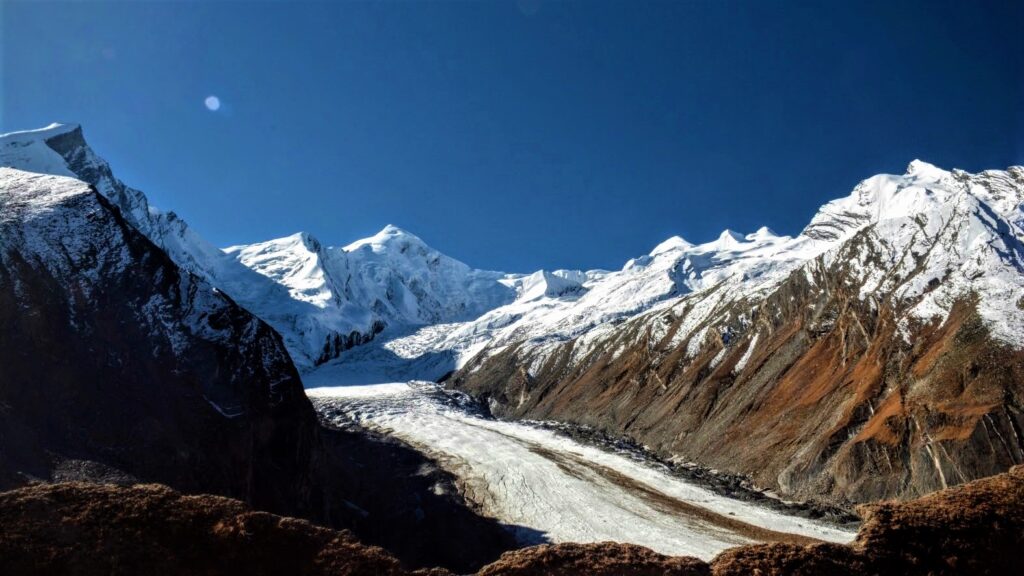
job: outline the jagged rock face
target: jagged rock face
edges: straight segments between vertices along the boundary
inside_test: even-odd
[[[944,325],[920,327],[913,333],[913,346],[899,337],[891,309],[870,310],[842,290],[815,291],[801,275],[795,275],[778,292],[755,307],[744,334],[739,317],[726,314],[692,358],[686,358],[689,341],[673,344],[671,335],[685,319],[676,319],[661,342],[648,341],[642,321],[621,330],[617,338],[573,365],[571,343],[549,355],[532,376],[521,367],[535,362],[523,348],[513,348],[470,364],[451,381],[459,388],[489,399],[493,410],[503,416],[572,421],[635,438],[661,452],[714,467],[750,475],[758,484],[803,497],[825,496],[841,502],[911,497],[1002,471],[1024,460],[1024,354],[992,339],[969,300],[959,304]],[[732,347],[725,344],[721,334],[732,334]]]
[[[211,492],[245,500],[257,508],[355,529],[365,540],[386,545],[411,565],[442,564],[461,570],[473,569],[511,545],[511,539],[497,524],[471,513],[456,495],[452,480],[410,449],[348,432],[321,427],[279,336],[270,327],[199,278],[179,269],[168,256],[129,224],[106,198],[79,180],[0,168],[0,401],[0,486],[8,488],[32,481],[79,480],[162,482],[188,492]]]
[[[749,290],[744,279],[729,279],[606,330],[559,343],[523,341],[477,355],[450,380],[454,386],[490,400],[492,410],[503,416],[566,420],[631,437],[667,455],[751,476],[758,484],[801,497],[824,497],[841,503],[911,497],[1006,470],[1024,459],[1024,357],[1021,342],[1021,291],[1024,279],[1020,223],[1024,170],[976,175],[928,170],[926,174],[865,182],[850,198],[827,205],[804,233],[815,241],[841,241],[773,283]]]
[[[310,409],[297,374],[273,330],[195,277],[180,271],[165,255],[112,211],[107,201],[78,180],[0,169],[3,185],[0,210],[0,358],[4,383],[0,393],[5,411],[4,426],[29,434],[4,435],[6,454],[23,474],[48,480],[64,460],[96,460],[134,476],[157,479],[190,490],[202,489],[237,496],[263,506],[283,506],[286,496],[309,491],[308,461],[314,428],[294,425]]]

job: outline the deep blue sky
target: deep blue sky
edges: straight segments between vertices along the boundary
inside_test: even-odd
[[[725,226],[745,233],[765,224],[782,233],[797,233],[823,201],[848,194],[857,181],[878,172],[902,172],[913,157],[970,171],[1024,163],[1024,11],[1022,2],[732,2],[715,0],[647,4],[627,2],[359,3],[186,2],[98,3],[5,2],[1,8],[0,132],[41,126],[55,120],[82,123],[90,142],[124,181],[145,191],[155,205],[176,211],[216,245],[253,242],[307,229],[327,244],[345,244],[394,222],[473,266],[519,271],[548,267],[616,267],[675,233],[694,241],[710,240]],[[215,113],[203,105],[209,94],[223,101]]]

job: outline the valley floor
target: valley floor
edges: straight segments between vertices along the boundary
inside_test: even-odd
[[[461,480],[466,496],[487,514],[514,528],[522,544],[617,541],[639,544],[665,554],[696,556],[708,560],[724,549],[754,542],[784,542],[805,543],[819,540],[842,543],[851,541],[856,533],[811,520],[790,516],[747,502],[724,497],[683,480],[649,463],[580,443],[549,430],[522,423],[498,421],[475,414],[471,403],[432,384],[419,382],[312,388],[306,391],[323,417],[342,423],[350,421],[397,438],[430,455]]]

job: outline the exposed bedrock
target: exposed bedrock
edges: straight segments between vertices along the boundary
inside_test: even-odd
[[[873,244],[854,238],[828,266],[820,259],[796,272],[765,297],[727,301],[698,327],[685,325],[689,308],[707,305],[697,299],[626,322],[581,354],[574,339],[542,352],[524,343],[476,357],[449,380],[450,385],[487,401],[496,415],[511,418],[552,419],[580,424],[636,440],[665,455],[748,476],[757,484],[799,498],[819,498],[842,504],[911,497],[1005,471],[1024,460],[1024,353],[994,339],[977,312],[976,298],[957,300],[945,321],[917,322],[905,313],[914,303],[880,291],[862,297],[858,277],[848,265]],[[700,298],[715,299],[713,288]]]

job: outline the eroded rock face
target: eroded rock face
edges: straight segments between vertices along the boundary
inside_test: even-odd
[[[793,274],[768,295],[731,301],[712,290],[667,309],[628,321],[595,343],[572,340],[540,353],[528,343],[510,346],[498,353],[476,357],[450,380],[451,385],[486,400],[500,417],[565,420],[637,440],[665,455],[752,477],[756,483],[801,498],[821,498],[842,504],[890,498],[909,498],[1007,470],[1024,459],[1024,352],[995,339],[978,313],[978,300],[967,297],[957,301],[944,321],[912,322],[906,311],[918,302],[901,300],[893,290],[862,298],[864,279],[849,264],[877,248],[867,232],[863,241],[853,239],[842,254],[820,259]],[[690,314],[719,297],[721,305],[696,327]]]
[[[123,483],[160,482],[186,492],[214,493],[243,500],[256,508],[356,530],[364,540],[388,546],[411,566],[443,564],[462,571],[475,569],[513,544],[502,527],[469,511],[455,493],[452,479],[415,452],[393,442],[321,426],[277,332],[199,278],[182,270],[161,250],[129,224],[107,199],[79,180],[0,168],[0,487],[9,488],[35,481],[88,480]]]
[[[826,203],[797,238],[757,233],[744,238],[727,231],[715,242],[694,246],[680,240],[669,242],[623,269],[644,271],[643,280],[606,293],[596,281],[579,301],[544,300],[539,314],[503,317],[519,325],[502,331],[451,378],[452,385],[488,401],[499,416],[559,420],[634,439],[667,456],[753,477],[757,484],[800,498],[821,497],[840,504],[890,498],[909,498],[999,472],[1024,461],[1024,171],[1020,167],[970,174],[913,162],[905,175],[879,175],[861,182],[849,196]],[[585,304],[590,309],[608,310],[672,278],[677,290],[637,312],[615,317],[589,315],[595,324],[575,322],[583,302],[599,292],[607,302]]]

